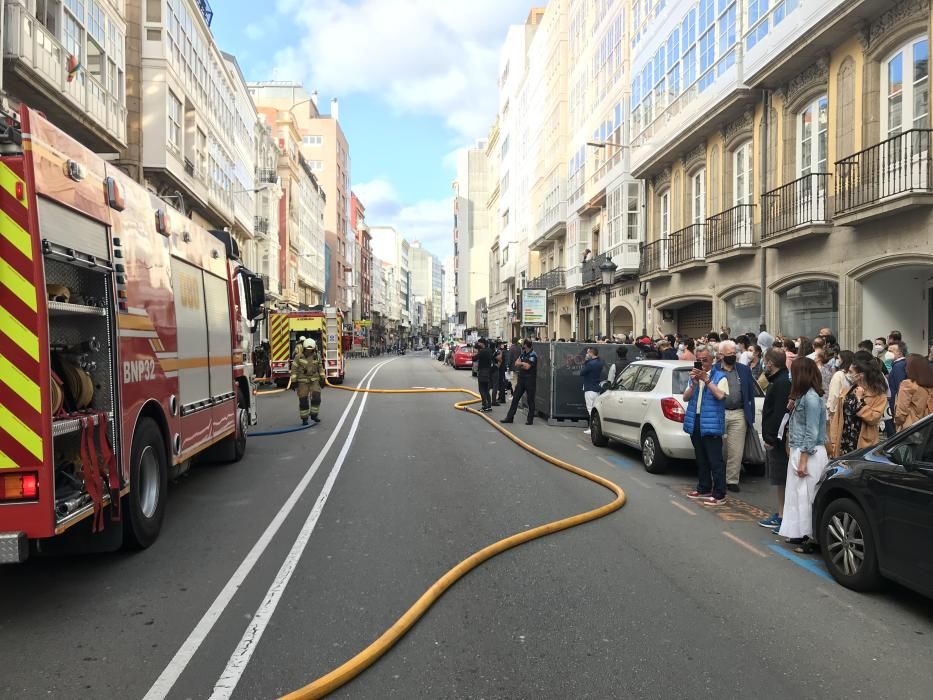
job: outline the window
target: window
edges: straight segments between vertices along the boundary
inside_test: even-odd
[[[734,178],[734,205],[752,204],[753,171],[752,142],[748,141],[737,147],[733,154]]]
[[[667,239],[670,232],[670,192],[666,190],[660,197],[660,239]]]
[[[323,161],[319,160],[310,160],[308,162],[309,166],[313,172],[318,172],[323,171],[324,167]]]
[[[627,183],[626,211],[626,240],[633,241],[639,240],[639,183]]]
[[[182,146],[181,131],[181,116],[182,106],[180,101],[170,89],[168,92],[168,146],[174,150],[180,151]]]
[[[694,223],[703,223],[705,219],[705,199],[706,195],[705,188],[706,173],[705,168],[702,168],[691,177],[692,199],[692,203],[691,212]]]
[[[702,32],[713,25],[714,19],[714,0],[700,0],[699,7],[699,16],[698,20],[699,24],[699,31]]]
[[[105,40],[105,16],[102,9],[95,0],[89,0],[88,5],[88,22],[87,24],[88,34],[96,40],[99,44],[103,44]]]
[[[725,300],[725,310],[726,326],[733,329],[742,329],[757,328],[761,318],[761,295],[759,291],[749,291],[741,292]]]
[[[662,371],[660,367],[643,366],[637,376],[632,390],[640,392],[648,392],[653,390]]]
[[[805,336],[814,338],[822,327],[838,328],[838,286],[835,282],[826,280],[814,280],[802,282],[779,293],[780,321],[779,329],[789,337]]]
[[[700,48],[699,52],[700,60],[700,75],[699,90],[702,91],[713,83],[714,75],[712,69],[715,62],[715,34],[713,29],[709,29],[704,35],[700,37]]]
[[[769,0],[747,0],[748,4],[748,25],[750,29],[746,39],[746,48],[751,49],[766,36],[769,30],[769,21],[767,14],[769,4]]]
[[[735,64],[735,54],[734,47],[736,43],[736,18],[737,10],[735,2],[732,2],[721,15],[719,19],[719,55],[721,59],[717,69],[718,74],[722,75],[725,70]]]
[[[929,72],[928,40],[925,36],[914,40],[899,49],[882,64],[882,136],[889,138],[909,129],[922,129],[929,128]]]
[[[633,364],[626,367],[617,378],[613,387],[614,390],[624,390],[629,391],[633,389],[638,372],[642,366]]]
[[[77,20],[83,24],[85,20],[85,0],[65,0],[65,4]]]
[[[798,177],[810,174],[814,172],[821,173],[827,172],[828,160],[828,100],[824,94],[806,106],[797,116],[797,153]]]
[[[310,146],[319,146],[323,145],[323,137],[320,135],[305,135],[302,139],[302,144]]]

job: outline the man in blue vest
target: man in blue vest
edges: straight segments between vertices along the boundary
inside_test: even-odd
[[[724,455],[726,474],[726,489],[731,492],[740,492],[739,484],[747,431],[755,431],[755,407],[754,403],[755,391],[755,380],[749,367],[738,362],[738,351],[737,344],[730,340],[720,341],[719,350],[719,362],[716,367],[724,372],[728,382],[729,390],[725,402],[725,415],[726,431],[724,437]]]
[[[720,368],[714,366],[711,352],[707,346],[697,346],[695,351],[696,365],[690,374],[690,379],[683,395],[684,401],[688,403],[684,420],[684,429],[691,437],[698,470],[698,483],[696,489],[688,494],[689,498],[699,500],[703,505],[720,506],[725,503],[726,490],[725,479],[725,466],[723,458],[723,436],[725,432],[725,402],[729,389],[728,379]]]

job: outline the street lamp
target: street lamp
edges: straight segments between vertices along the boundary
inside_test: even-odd
[[[608,257],[599,267],[603,284],[606,288],[606,331],[604,335],[608,336],[611,335],[610,293],[614,275],[617,269],[617,265],[613,263],[610,257]]]

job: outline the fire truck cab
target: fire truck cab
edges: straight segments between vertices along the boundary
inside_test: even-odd
[[[257,420],[251,363],[254,321],[263,315],[263,282],[241,264],[236,243],[227,231],[207,231],[48,122],[39,113],[23,108],[16,123],[0,131],[0,448],[0,562],[18,562],[35,552],[112,550],[123,545],[144,549],[156,539],[162,526],[169,480],[183,473],[199,457],[236,461],[245,453],[248,427]]]

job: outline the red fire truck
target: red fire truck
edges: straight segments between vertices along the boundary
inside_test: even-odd
[[[253,320],[262,316],[263,282],[240,264],[237,245],[228,232],[207,231],[69,137],[36,112],[24,108],[0,127],[0,562],[21,562],[32,552],[109,550],[124,545],[143,549],[156,539],[163,521],[168,481],[186,471],[196,457],[238,461],[245,451],[248,426],[256,422],[251,359]]]
[[[337,384],[343,384],[345,373],[345,354],[349,348],[350,338],[344,330],[343,315],[339,308],[333,307],[317,306],[308,311],[280,312],[269,312],[268,323],[270,331],[270,357],[271,377],[277,385],[283,387],[287,385],[291,369],[291,361],[295,354],[299,339],[303,337],[314,339],[318,346],[328,379]]]

